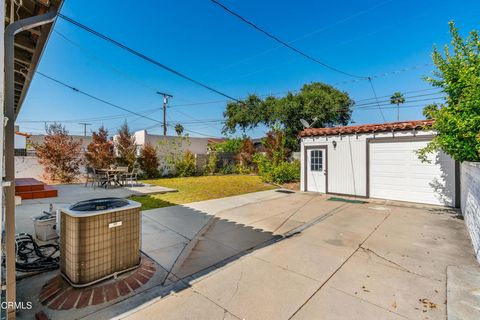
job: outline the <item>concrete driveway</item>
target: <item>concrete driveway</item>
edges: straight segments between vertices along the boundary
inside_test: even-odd
[[[120,319],[345,319],[446,319],[447,271],[450,266],[475,265],[472,248],[462,220],[454,212],[444,208],[418,206],[400,203],[371,202],[363,204],[331,201],[330,196],[305,193],[297,193],[290,195],[268,192],[254,199],[241,197],[221,202],[208,201],[188,206],[192,214],[201,214],[196,218],[201,236],[189,229],[178,236],[188,242],[197,237],[195,244],[181,262],[168,265],[177,282],[168,288],[171,294],[161,297],[153,291],[149,293],[150,301],[120,316]],[[146,214],[147,219],[161,219],[152,212]],[[139,299],[137,303],[133,298],[129,303],[132,308],[145,299]],[[252,230],[250,242],[246,241],[246,229]],[[232,258],[217,262],[228,256]],[[208,221],[217,221],[209,226]]]

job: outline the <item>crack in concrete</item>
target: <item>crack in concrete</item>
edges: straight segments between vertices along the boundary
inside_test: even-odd
[[[443,281],[437,279],[433,279],[424,275],[420,274],[410,270],[407,268],[399,264],[394,261],[384,257],[371,249],[360,246],[359,248],[363,250],[366,253],[370,253],[383,260],[388,262],[388,263],[392,264],[398,268],[394,268],[414,275],[424,278],[434,281],[441,282]]]
[[[227,304],[231,302],[237,293],[239,289],[240,282],[243,277],[244,272],[243,265],[242,263],[240,266],[241,268],[239,277],[236,282],[236,287],[232,295],[227,303]]]
[[[386,311],[387,311],[403,318],[408,319],[410,318],[396,312],[383,307],[379,305],[362,298],[351,294],[335,287],[331,286],[328,288],[331,288],[349,296],[357,299],[374,306]]]
[[[377,230],[390,216],[392,214],[387,214],[383,220],[378,224],[375,227],[368,235],[359,245],[349,256],[328,278],[322,283],[318,289],[314,291],[300,307],[288,318],[289,320],[293,318],[314,296],[328,283],[353,256],[362,246]]]

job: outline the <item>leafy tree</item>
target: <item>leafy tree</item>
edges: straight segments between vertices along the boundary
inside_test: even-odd
[[[122,165],[128,166],[131,170],[136,160],[136,144],[135,137],[130,130],[130,129],[126,120],[123,125],[118,129],[117,135],[115,141],[115,145],[117,152],[117,162]]]
[[[212,146],[213,149],[218,152],[233,153],[237,153],[240,151],[242,144],[243,139],[241,138],[229,138],[231,139],[226,139],[225,141],[218,143]]]
[[[350,119],[351,115],[351,108],[354,103],[346,92],[342,92],[331,86],[326,84],[315,82],[316,83],[305,84],[298,93],[289,93],[285,96],[280,98],[270,96],[264,99],[252,94],[246,99],[240,102],[234,102],[228,103],[224,113],[225,121],[223,130],[224,134],[235,133],[238,128],[243,131],[255,128],[260,125],[265,125],[269,127],[278,125],[283,129],[285,134],[287,147],[293,150],[298,150],[297,134],[303,129],[300,119],[312,120],[314,118],[318,119],[314,125],[316,127],[323,127],[337,125],[346,125]]]
[[[183,124],[182,126],[180,123],[177,123],[175,126],[175,131],[179,137],[180,136],[181,136],[184,130]]]
[[[265,149],[266,156],[271,163],[276,166],[282,162],[286,162],[291,152],[286,146],[286,139],[285,135],[279,128],[275,128],[267,133],[267,136],[262,142]]]
[[[88,144],[86,153],[85,154],[86,161],[89,166],[93,168],[107,168],[114,163],[114,150],[112,141],[109,140],[108,135],[108,130],[101,126],[97,132],[92,132],[92,141]]]
[[[140,167],[147,177],[148,178],[155,178],[159,176],[159,160],[157,154],[157,148],[153,146],[149,143],[146,143],[140,151],[139,162]]]
[[[158,143],[158,147],[162,169],[161,169],[163,174],[171,174],[175,172],[176,162],[183,161],[185,150],[187,150],[191,144],[190,139],[188,135],[184,135],[179,137],[170,139],[166,138],[159,141]]]
[[[425,79],[434,86],[442,89],[447,95],[445,106],[434,108],[430,106],[424,111],[429,117],[436,118],[432,128],[437,131],[437,136],[423,149],[419,151],[419,157],[425,161],[427,153],[441,149],[458,161],[480,161],[480,39],[477,31],[471,31],[469,36],[464,40],[460,35],[454,22],[449,22],[450,31],[452,38],[451,47],[445,46],[443,54],[435,47],[432,56],[436,69],[431,77]]]
[[[67,183],[74,181],[80,172],[80,165],[82,164],[81,151],[82,144],[81,140],[76,140],[71,136],[69,134],[65,127],[58,123],[54,123],[46,127],[46,135],[42,144],[32,144],[37,154],[39,163],[44,167],[44,177],[49,180]]]
[[[439,109],[443,107],[443,105],[435,104],[437,103],[433,103],[424,107],[424,108],[422,112],[426,119],[434,119],[435,116]]]
[[[254,153],[255,155],[255,148],[253,143],[251,139],[247,137],[246,137],[242,140],[241,145],[239,151],[236,157],[239,161],[242,166],[245,167],[249,167],[252,165],[253,157]]]
[[[397,121],[399,121],[400,111],[399,105],[405,103],[405,99],[403,95],[399,92],[395,92],[391,97],[390,99],[390,103],[392,104],[396,104],[397,106]]]

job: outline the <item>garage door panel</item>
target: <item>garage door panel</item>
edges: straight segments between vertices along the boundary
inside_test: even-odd
[[[376,142],[370,143],[369,149],[370,169],[370,196],[374,198],[378,198],[434,204],[447,205],[453,205],[454,176],[454,161],[449,157],[443,154],[436,155],[434,154],[427,156],[432,163],[424,163],[419,160],[415,151],[422,148],[427,145],[428,141],[405,141],[395,142],[389,141],[387,142]]]

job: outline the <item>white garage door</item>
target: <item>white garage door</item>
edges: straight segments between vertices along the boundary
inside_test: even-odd
[[[369,146],[370,152],[370,197],[422,203],[454,206],[455,184],[455,170],[454,161],[448,156],[443,153],[431,154],[428,157],[431,163],[424,163],[419,160],[415,151],[424,147],[429,141],[420,141],[380,142],[372,141]]]

